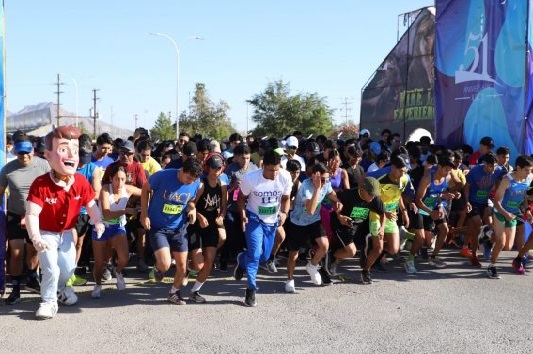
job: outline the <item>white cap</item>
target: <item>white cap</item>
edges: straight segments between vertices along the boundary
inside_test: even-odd
[[[361,135],[365,135],[365,134],[369,136],[370,136],[370,133],[368,129],[364,129],[359,132],[360,137]]]
[[[293,136],[289,136],[286,140],[286,145],[284,146],[288,147],[291,146],[295,146],[297,149],[299,145],[298,139],[297,138]]]

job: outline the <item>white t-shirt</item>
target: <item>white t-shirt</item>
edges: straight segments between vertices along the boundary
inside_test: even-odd
[[[295,154],[291,159],[296,160],[300,163],[301,167],[301,171],[304,172],[306,169],[305,160],[300,156]],[[282,158],[281,163],[281,168],[282,166],[285,170],[288,160],[289,160],[285,154]]]
[[[274,180],[267,179],[263,177],[263,169],[259,169],[245,174],[241,181],[240,189],[243,195],[248,196],[246,208],[249,212],[256,214],[263,222],[271,224],[276,222],[282,195],[285,195],[289,197],[292,189],[292,182],[290,174],[287,170],[280,169]]]

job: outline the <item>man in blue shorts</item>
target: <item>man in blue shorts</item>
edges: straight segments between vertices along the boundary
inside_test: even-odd
[[[171,264],[171,253],[176,262],[176,270],[172,287],[167,299],[174,304],[182,305],[186,303],[180,292],[182,281],[185,275],[188,250],[187,227],[189,223],[194,224],[196,218],[195,199],[200,183],[199,177],[203,170],[201,162],[196,158],[190,158],[185,160],[181,169],[168,169],[162,170],[150,176],[148,182],[143,185],[141,195],[141,223],[148,232],[149,238],[156,260],[154,271],[156,281],[161,281]]]

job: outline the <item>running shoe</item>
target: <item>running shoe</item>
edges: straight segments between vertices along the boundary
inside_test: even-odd
[[[472,266],[479,268],[483,267],[482,266],[477,256],[475,255],[474,254],[471,258],[471,262]]]
[[[387,270],[383,264],[378,260],[371,266],[372,270],[383,273],[386,272],[387,272]]]
[[[329,275],[334,276],[338,275],[338,270],[337,272],[338,264],[334,259],[330,264],[328,268],[327,268]]]
[[[368,270],[363,269],[361,273],[361,280],[364,285],[368,285],[373,283],[372,279]]]
[[[420,255],[423,260],[427,260],[431,257],[429,257],[429,252],[427,247],[422,247],[420,250]]]
[[[189,296],[189,301],[196,303],[206,303],[206,299],[198,292],[200,291],[194,291],[196,292],[191,292]]]
[[[101,292],[102,288],[101,285],[95,285],[91,293],[91,298],[96,299],[100,299],[101,297]]]
[[[316,285],[321,285],[322,283],[322,279],[320,274],[318,271],[318,266],[314,265],[309,261],[306,266],[306,270],[309,275],[310,275],[312,283]]]
[[[260,265],[260,268],[268,272],[269,273],[277,273],[277,268],[274,261],[272,260],[267,260],[267,262],[263,264]]]
[[[70,306],[76,304],[78,300],[78,298],[73,289],[71,286],[67,286],[62,290],[58,292],[57,298],[58,302],[59,302],[64,305]]]
[[[52,319],[56,314],[58,310],[58,308],[57,303],[53,302],[41,302],[39,308],[36,312],[36,318],[37,320],[41,320]]]
[[[489,264],[489,267],[487,269],[487,274],[489,278],[494,279],[499,279],[501,278],[498,272],[497,273],[497,269],[494,265],[490,266]]]
[[[287,280],[285,284],[285,292],[290,293],[294,293],[295,291],[295,284],[294,279],[290,279],[292,280]]]
[[[318,272],[320,275],[322,285],[329,285],[333,284],[333,282],[329,276],[329,275],[326,270],[322,267],[318,270]]]
[[[75,274],[73,274],[69,280],[69,283],[67,283],[67,286],[82,286],[86,284],[87,282],[87,280],[86,279]]]
[[[151,271],[150,270],[149,277],[150,279],[154,279],[155,282],[161,282],[164,278],[165,273],[163,272],[161,272],[154,266]]]
[[[40,294],[40,283],[37,276],[34,278],[29,278],[25,286],[25,290],[35,293]]]
[[[16,289],[14,288],[8,297],[8,298],[5,299],[5,304],[8,305],[13,305],[18,303],[21,301],[20,290],[21,289],[16,288]]]
[[[440,259],[435,257],[431,257],[429,260],[429,265],[430,265],[436,268],[443,268],[447,266],[447,264],[443,261]]]
[[[417,273],[417,269],[416,269],[414,260],[407,260],[404,264],[404,268],[407,274],[415,274]]]
[[[257,305],[256,298],[256,291],[252,289],[246,289],[244,304],[249,307],[254,307]]]
[[[118,290],[122,290],[126,289],[126,283],[122,274],[117,274],[116,281],[116,286]]]
[[[102,281],[108,281],[112,279],[112,275],[110,270],[107,266],[105,267],[104,268],[102,274]]]
[[[168,301],[177,305],[186,305],[186,301],[185,300],[181,295],[181,294],[180,290],[178,290],[174,293],[169,293],[169,295],[167,298]]]
[[[237,262],[235,267],[233,277],[234,275],[235,280],[239,281],[243,278],[245,271],[245,269],[241,266],[240,261],[241,256],[245,255],[244,254],[244,252],[240,252],[237,256],[236,261]]]
[[[523,262],[523,259],[520,257],[516,257],[512,262],[512,266],[515,272],[519,274],[525,274],[525,270]]]
[[[472,258],[472,256],[473,256],[471,251],[469,250],[471,249],[466,248],[462,248],[460,251],[460,256],[464,257],[465,258]]]

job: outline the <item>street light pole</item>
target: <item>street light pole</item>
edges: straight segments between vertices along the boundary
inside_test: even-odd
[[[177,68],[176,91],[176,140],[178,140],[180,131],[179,128],[179,77],[180,79],[179,72],[179,59],[180,57],[179,50],[178,46],[176,42],[170,35],[163,33],[159,33],[155,32],[157,33],[150,33],[151,35],[163,37],[170,41],[174,47],[174,48],[176,52],[177,64]]]

